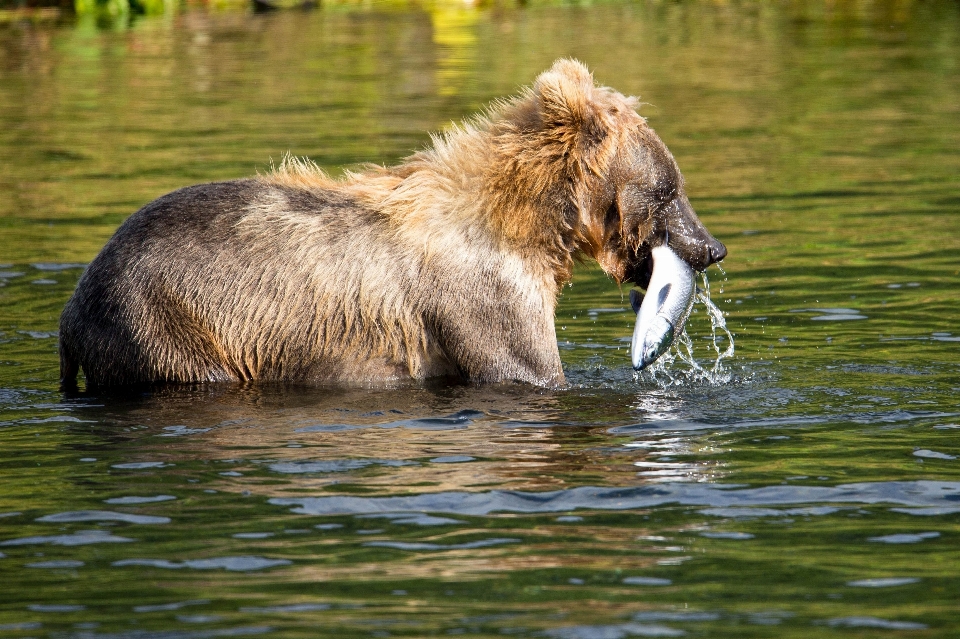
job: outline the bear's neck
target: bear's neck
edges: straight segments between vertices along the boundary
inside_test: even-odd
[[[470,238],[474,242],[484,235],[490,249],[508,252],[518,256],[544,279],[550,279],[556,292],[571,278],[575,258],[580,249],[579,213],[559,158],[553,163],[521,153],[511,153],[511,147],[499,143],[491,131],[465,128],[434,140],[434,147],[416,154],[401,164],[385,171],[391,178],[390,188],[385,190],[380,205],[382,210],[401,227],[417,228],[424,238],[434,238],[439,245],[451,246],[452,238]]]

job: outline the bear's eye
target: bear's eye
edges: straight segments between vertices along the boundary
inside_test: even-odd
[[[653,196],[658,203],[665,203],[674,199],[677,190],[676,183],[672,181],[663,181],[655,186],[652,192]]]

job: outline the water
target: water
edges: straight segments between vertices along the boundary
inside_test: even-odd
[[[952,637],[960,633],[960,443],[960,300],[957,296],[960,187],[960,15],[954,2],[918,3],[646,4],[332,7],[261,15],[196,8],[130,20],[0,21],[0,621],[3,637],[429,636],[442,635],[584,638],[647,636],[772,637]],[[692,356],[683,348],[670,365],[635,379],[627,354],[633,320],[626,295],[589,264],[579,269],[558,310],[558,341],[571,389],[423,385],[382,391],[251,385],[168,389],[142,394],[66,398],[57,391],[56,320],[82,269],[125,216],[147,201],[185,184],[264,172],[287,152],[310,156],[328,170],[363,161],[391,162],[428,142],[428,134],[527,83],[562,54],[585,60],[601,82],[643,97],[643,111],[677,157],[700,217],[729,250],[725,273],[710,269],[710,296],[736,340],[736,352],[710,371],[731,342],[702,303],[688,325]]]

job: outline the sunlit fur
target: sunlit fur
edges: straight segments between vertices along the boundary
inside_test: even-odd
[[[84,274],[61,319],[61,376],[69,387],[82,367],[89,387],[137,383],[254,380],[363,383],[446,375],[479,382],[516,380],[554,387],[564,383],[554,328],[555,301],[577,258],[592,257],[619,282],[627,278],[657,226],[655,212],[683,186],[673,159],[634,109],[635,100],[595,85],[589,71],[577,61],[560,60],[517,98],[495,104],[489,112],[433,138],[432,146],[389,168],[370,166],[334,181],[309,161],[288,158],[277,170],[257,178],[189,187],[155,200],[126,221]]]

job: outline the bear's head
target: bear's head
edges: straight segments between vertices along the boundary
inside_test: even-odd
[[[539,76],[515,113],[514,124],[528,139],[535,138],[536,157],[525,157],[546,167],[544,173],[554,176],[553,187],[543,191],[561,210],[578,252],[596,259],[603,269],[618,282],[632,281],[645,288],[652,272],[651,249],[664,243],[695,270],[701,271],[726,256],[726,248],[708,232],[694,211],[684,191],[683,178],[670,151],[636,111],[636,101],[608,88],[596,86],[590,72],[580,62],[564,59]]]

